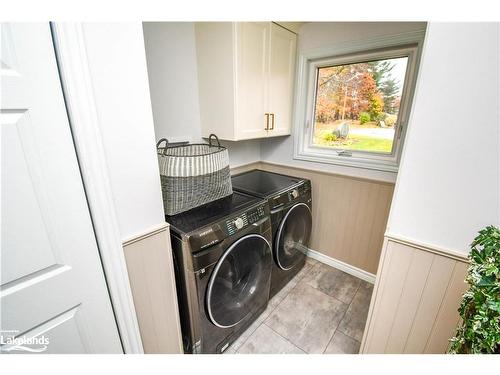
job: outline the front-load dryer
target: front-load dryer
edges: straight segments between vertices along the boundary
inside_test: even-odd
[[[267,200],[269,204],[273,237],[273,257],[274,261],[272,271],[270,296],[272,297],[288,283],[300,270],[304,266],[312,229],[312,203],[311,184],[309,180],[255,169],[232,177],[233,190],[246,193]]]

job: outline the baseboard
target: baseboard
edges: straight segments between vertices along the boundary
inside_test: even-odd
[[[320,262],[342,271],[359,278],[369,283],[374,284],[376,276],[368,272],[346,263],[336,259],[332,258],[312,249],[308,249],[307,256]]]

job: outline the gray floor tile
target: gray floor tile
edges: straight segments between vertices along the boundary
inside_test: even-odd
[[[261,324],[252,334],[238,350],[237,354],[306,354],[287,340],[275,332],[270,328],[264,324]]]
[[[361,280],[360,286],[339,326],[338,330],[347,335],[361,342],[366,322],[370,301],[373,290],[373,285]]]
[[[337,299],[331,297],[308,285],[300,282],[285,298],[273,312],[265,321],[265,324],[303,350],[309,353],[323,353],[344,314],[348,306]]]
[[[297,284],[312,268],[312,264],[308,264],[306,263],[302,269],[289,283],[268,302],[268,306],[264,312],[252,323],[228,349],[237,350],[271,313],[283,300]]]
[[[318,262],[314,267],[304,278],[303,281],[308,283],[311,286],[333,297],[334,297],[347,304],[351,302],[360,284],[361,280],[358,278],[324,264]]]
[[[232,349],[236,352],[252,334],[264,321],[271,313],[276,307],[269,304],[268,305],[265,311],[261,313],[257,319],[234,341],[228,349]]]
[[[306,262],[307,263],[313,266],[317,264],[318,262],[318,261],[308,256],[307,255]]]
[[[318,262],[308,257],[304,268],[275,296],[270,300],[267,308],[235,342],[224,353],[295,353],[297,349],[312,353],[357,353],[363,332],[373,287],[372,285]],[[340,298],[351,303],[344,303],[331,296]]]
[[[306,262],[302,269],[298,272],[290,282],[291,283],[296,285],[299,281],[301,281],[304,277],[310,273],[316,264]]]
[[[296,283],[292,283],[290,282],[287,284],[274,296],[272,298],[269,302],[269,306],[270,305],[275,307],[279,305],[288,294],[296,285]]]
[[[234,347],[232,346],[228,348],[222,353],[225,354],[236,354],[236,351]]]
[[[342,333],[337,330],[331,340],[324,353],[325,354],[355,354],[359,353],[360,342]]]
[[[268,303],[272,306],[278,306],[288,294],[298,283],[300,281],[311,271],[313,267],[312,264],[306,263],[302,269],[283,287],[283,289],[278,292]]]
[[[225,352],[229,353],[230,352],[235,353],[244,343],[253,332],[253,329],[250,333],[247,328],[247,330],[240,335],[229,347]]]
[[[358,298],[361,301],[368,302],[369,305],[371,298],[373,291],[373,287],[374,285],[365,281],[361,280],[360,285],[360,286],[357,292]]]

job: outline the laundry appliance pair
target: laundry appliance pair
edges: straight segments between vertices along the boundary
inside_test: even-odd
[[[176,215],[165,217],[170,224],[184,351],[188,353],[222,353],[266,309],[268,301],[303,267],[312,227],[312,208],[311,185],[309,180],[258,170],[253,170],[232,177],[233,194],[224,198]]]

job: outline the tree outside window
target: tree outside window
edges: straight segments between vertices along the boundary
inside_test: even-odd
[[[352,150],[390,154],[393,149],[394,139],[405,78],[408,56],[388,59],[332,66],[320,67],[317,70],[313,142],[314,146],[346,150]]]

